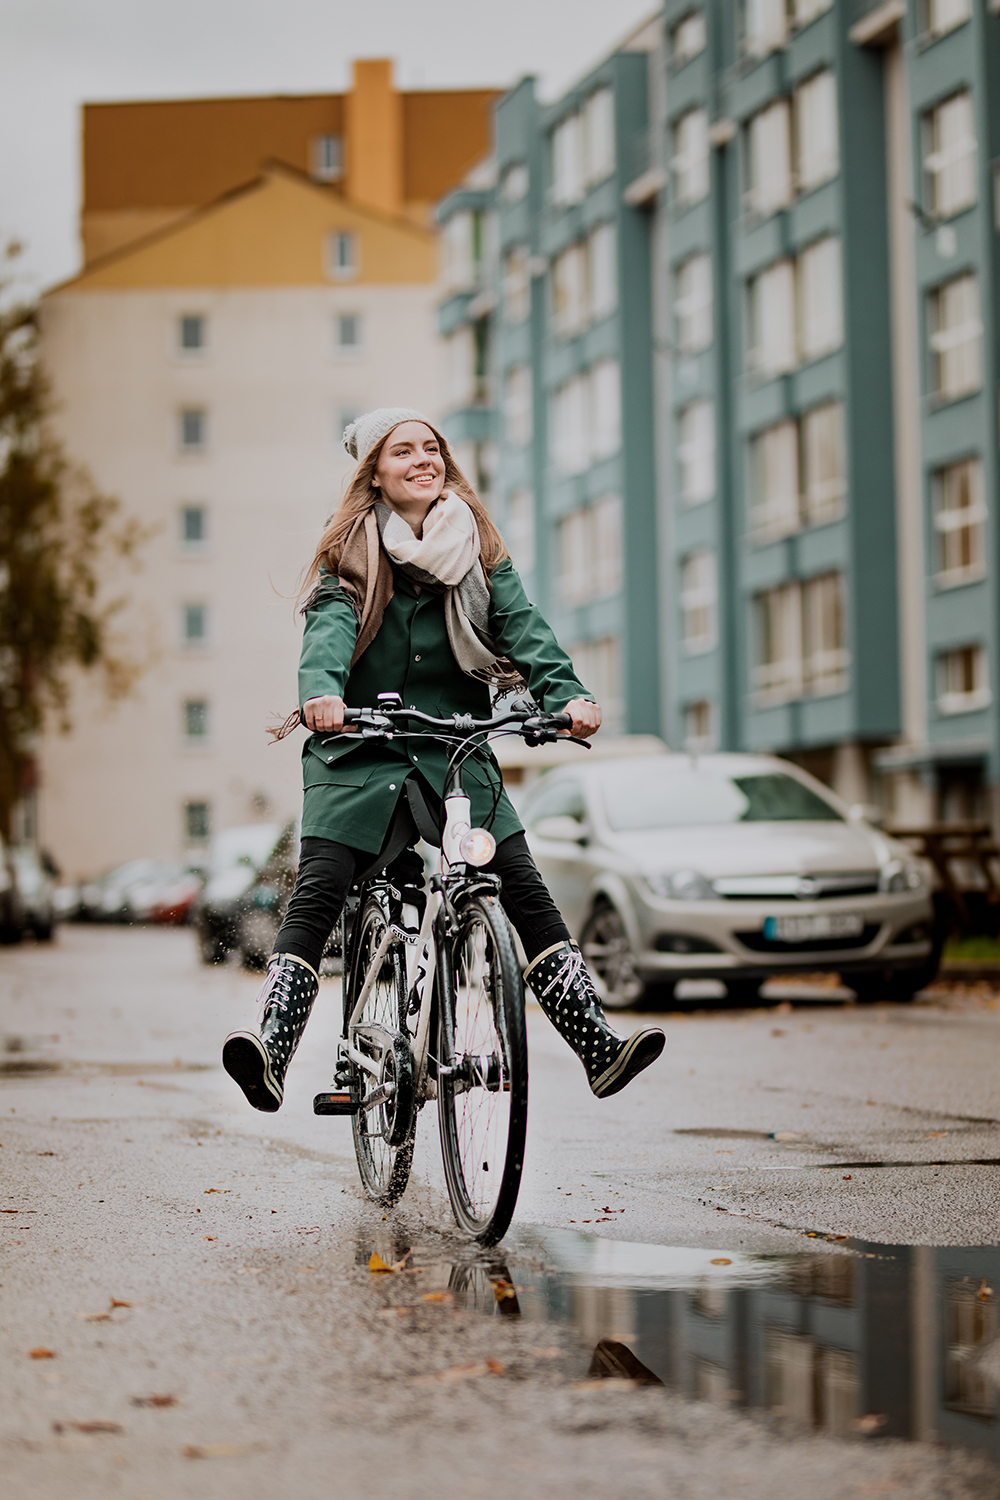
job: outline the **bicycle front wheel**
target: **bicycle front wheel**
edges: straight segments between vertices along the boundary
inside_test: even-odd
[[[510,928],[495,896],[475,896],[460,908],[457,928],[439,954],[439,1122],[445,1174],[454,1215],[460,1227],[482,1244],[496,1243],[505,1232],[513,1215],[522,1173],[527,1114],[527,1049],[522,982]]]
[[[415,1121],[412,1093],[412,1061],[408,1045],[399,1045],[384,1052],[380,1076],[355,1065],[354,1072],[362,1108],[352,1118],[354,1144],[362,1184],[368,1196],[384,1206],[391,1206],[403,1195],[409,1178],[414,1147]],[[405,968],[399,944],[392,943],[381,959],[376,976],[350,1039],[361,1051],[375,1057],[380,1048],[365,1036],[364,1028],[376,1029],[399,1036],[403,1033],[406,1001]],[[344,979],[345,1027],[349,1020],[387,929],[387,916],[379,897],[370,895],[363,902],[356,924],[352,963]],[[390,1097],[365,1109],[367,1099],[387,1083],[393,1085]]]

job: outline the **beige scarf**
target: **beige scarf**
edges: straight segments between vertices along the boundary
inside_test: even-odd
[[[405,521],[381,501],[357,520],[344,543],[337,580],[359,620],[358,636],[351,662],[352,667],[375,638],[393,593],[393,563],[417,585],[443,592],[446,627],[451,648],[460,669],[471,677],[507,688],[524,685],[519,672],[501,653],[488,630],[490,591],[480,558],[480,538],[473,511],[461,497],[447,490],[427,513],[419,539]],[[318,594],[327,592],[321,584]]]

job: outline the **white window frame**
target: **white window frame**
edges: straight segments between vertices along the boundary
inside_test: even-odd
[[[209,412],[207,407],[203,405],[179,407],[176,417],[176,450],[180,457],[202,457],[207,453],[209,445]],[[200,437],[196,442],[187,442],[187,418],[195,416],[199,418]]]
[[[553,129],[550,138],[551,181],[551,202],[560,208],[580,202],[585,193],[585,170],[583,124],[578,111],[562,119]]]
[[[718,595],[717,556],[711,548],[697,548],[688,553],[681,561],[678,599],[680,608],[680,641],[684,653],[689,656],[704,654],[713,650],[717,643],[717,617]]]
[[[182,648],[188,651],[204,651],[210,644],[211,630],[211,608],[206,602],[199,600],[188,600],[180,605],[180,641]],[[201,611],[203,630],[202,635],[191,635],[188,631],[192,611]]]
[[[205,749],[211,741],[212,723],[211,704],[207,698],[186,698],[182,701],[181,712],[182,741],[186,748]],[[197,716],[190,711],[199,708],[204,709],[203,720],[204,729],[200,732],[192,731],[191,727]]]
[[[925,176],[927,210],[934,218],[943,220],[957,215],[974,206],[978,199],[977,164],[978,159],[973,95],[966,87],[940,101],[925,113],[923,122],[925,151],[923,164]],[[940,138],[944,130],[949,127],[949,112],[960,133],[948,144],[941,143]]]
[[[710,399],[700,398],[689,403],[678,413],[677,440],[678,489],[680,504],[691,508],[715,498],[717,484],[715,453],[716,441],[714,404]]]
[[[536,558],[536,527],[534,494],[530,489],[520,488],[507,495],[505,539],[516,569],[522,575],[530,574],[534,570]]]
[[[940,467],[932,476],[932,487],[937,568],[934,577],[936,588],[946,589],[981,579],[986,574],[986,532],[987,510],[984,498],[982,462],[978,457],[970,456]],[[956,533],[967,532],[967,541],[959,546],[969,554],[969,562],[948,566],[947,550]],[[962,486],[967,496],[967,504],[957,506],[949,503],[949,491],[955,482],[960,484],[963,473],[967,481]]]
[[[967,22],[971,17],[971,0],[926,0],[926,21],[928,34],[935,38],[943,36]]]
[[[711,256],[703,251],[690,256],[676,268],[674,309],[676,346],[681,355],[694,355],[710,347],[713,341],[713,289]]]
[[[744,0],[743,29],[742,47],[746,55],[755,58],[762,58],[786,46],[789,35],[789,22],[787,0]]]
[[[846,623],[843,573],[833,570],[808,578],[802,585],[803,625],[803,676],[805,693],[811,697],[837,695],[846,689],[849,657],[846,647]],[[836,628],[831,633],[828,628],[832,611]]]
[[[714,750],[716,745],[715,722],[715,706],[710,699],[701,699],[684,704],[682,711],[683,727],[683,748],[687,754],[705,754]]]
[[[584,185],[588,188],[592,188],[614,174],[616,163],[615,141],[614,90],[609,86],[602,86],[589,95],[585,101],[581,113],[583,144]]]
[[[503,406],[505,433],[508,441],[512,446],[525,447],[533,440],[533,383],[531,366],[525,362],[511,366],[505,373]]]
[[[677,208],[684,209],[704,200],[708,195],[710,187],[710,153],[708,135],[708,115],[703,107],[697,106],[684,112],[674,121],[672,133],[673,153],[671,164],[674,184],[674,201]]]
[[[764,218],[791,204],[794,194],[792,151],[792,109],[788,98],[780,97],[771,101],[748,121],[746,133],[747,194],[746,203],[748,211],[756,217]]]
[[[504,256],[503,285],[505,321],[511,325],[518,325],[526,321],[530,313],[531,293],[531,279],[528,246],[519,244],[509,247]]]
[[[196,501],[184,501],[178,508],[178,543],[182,553],[187,556],[202,556],[210,547],[210,510],[208,506]],[[201,537],[188,539],[185,534],[187,512],[199,512],[202,517],[203,528]]]
[[[794,369],[798,361],[796,319],[796,281],[794,260],[785,257],[763,268],[750,279],[748,285],[748,340],[747,361],[750,372],[759,379],[768,380]]]
[[[331,133],[314,137],[311,143],[312,177],[318,182],[333,182],[340,181],[344,174],[343,151],[343,136]]]
[[[808,25],[819,16],[831,8],[834,0],[793,0],[793,23],[796,29],[801,29]]]
[[[588,322],[588,285],[586,248],[584,242],[576,242],[568,246],[553,259],[551,271],[552,324],[554,332],[561,337],[569,337],[581,331]]]
[[[586,239],[586,286],[587,312],[591,322],[598,322],[609,316],[616,310],[618,303],[617,264],[617,231],[613,222],[605,221],[595,226]]]
[[[754,434],[750,441],[751,504],[750,529],[755,543],[760,544],[797,532],[802,526],[801,463],[799,423],[790,416]],[[786,481],[784,489],[777,481],[769,485],[768,480],[776,481],[781,476]]]
[[[329,278],[338,281],[354,280],[359,274],[361,253],[360,236],[356,230],[339,229],[330,232],[327,237],[327,266]]]
[[[928,300],[928,341],[931,360],[931,399],[941,404],[962,398],[979,390],[982,382],[982,341],[983,327],[980,315],[978,279],[974,272],[965,272],[931,290]],[[957,294],[950,300],[956,305],[962,300],[965,304],[963,319],[944,326],[942,320],[948,308],[946,299],[951,292]]]
[[[669,35],[669,57],[671,66],[678,68],[702,53],[707,46],[707,32],[705,12],[699,8],[688,12],[672,25]]]
[[[363,355],[365,344],[365,317],[360,311],[337,311],[333,316],[333,336],[334,354],[337,359],[355,359]],[[342,342],[347,320],[353,320],[357,337],[355,342]]]
[[[188,310],[177,314],[174,329],[174,352],[177,359],[186,362],[197,362],[205,358],[209,348],[210,321],[207,314],[199,311]],[[196,321],[200,325],[201,341],[197,346],[185,346],[183,341],[185,324]]]
[[[756,699],[761,706],[793,700],[802,696],[803,682],[801,583],[790,581],[762,591],[755,596],[755,659],[751,678]],[[772,655],[764,661],[765,623],[769,614],[771,618],[768,632],[774,639],[782,635],[784,648],[781,655]],[[782,615],[775,630],[775,616]]]
[[[939,651],[936,658],[936,705],[939,715],[946,716],[980,711],[990,705],[992,698],[989,682],[986,649],[981,643],[973,642]],[[956,689],[952,681],[950,663],[971,652],[973,685],[971,689]]]
[[[840,238],[829,234],[814,241],[800,252],[796,259],[797,343],[800,363],[807,363],[824,357],[842,346],[844,334],[843,313],[843,286]]]
[[[833,401],[820,403],[806,410],[799,419],[802,484],[802,505],[804,524],[811,526],[824,525],[841,518],[844,514],[848,487],[847,478],[846,447],[843,402]],[[833,426],[833,443],[836,453],[836,471],[830,478],[818,478],[813,472],[812,459],[817,451],[809,429],[828,419]]]
[[[795,187],[798,193],[809,192],[837,176],[840,170],[839,121],[836,73],[831,69],[821,69],[798,85],[793,94],[793,126]]]

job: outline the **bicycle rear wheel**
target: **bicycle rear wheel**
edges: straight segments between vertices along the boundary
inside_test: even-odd
[[[457,928],[439,956],[439,1123],[445,1173],[453,1211],[460,1227],[481,1243],[494,1243],[504,1235],[514,1212],[522,1172],[527,1113],[527,1049],[522,981],[509,926],[495,896],[474,896],[460,908]]]
[[[352,1117],[353,1138],[360,1175],[367,1196],[385,1206],[393,1205],[404,1193],[411,1169],[416,1122],[413,1101],[412,1053],[403,1041],[386,1054],[380,1079],[355,1064],[353,1073],[362,1108]],[[406,1002],[404,961],[398,942],[392,944],[384,955],[356,1026],[381,1028],[397,1037],[403,1033]],[[363,901],[355,926],[352,961],[344,980],[345,1029],[387,928],[387,912],[378,896],[370,893]],[[387,1081],[393,1085],[392,1097],[367,1109],[364,1101]],[[374,1057],[376,1050],[361,1034],[350,1037],[357,1049]]]

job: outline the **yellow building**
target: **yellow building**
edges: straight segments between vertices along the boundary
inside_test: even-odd
[[[435,322],[437,250],[429,209],[488,149],[493,92],[399,93],[387,61],[356,62],[352,90],[345,95],[86,106],[84,113],[83,271],[42,301],[43,350],[67,451],[152,532],[122,628],[148,667],[131,699],[112,709],[85,678],[77,685],[72,735],[47,734],[40,753],[39,834],[69,874],[91,873],[135,855],[184,855],[226,826],[295,814],[299,795],[298,740],[270,747],[264,723],[293,705],[300,628],[293,601],[297,581],[350,468],[339,442],[346,420],[375,404],[413,404],[435,415],[445,403]]]

